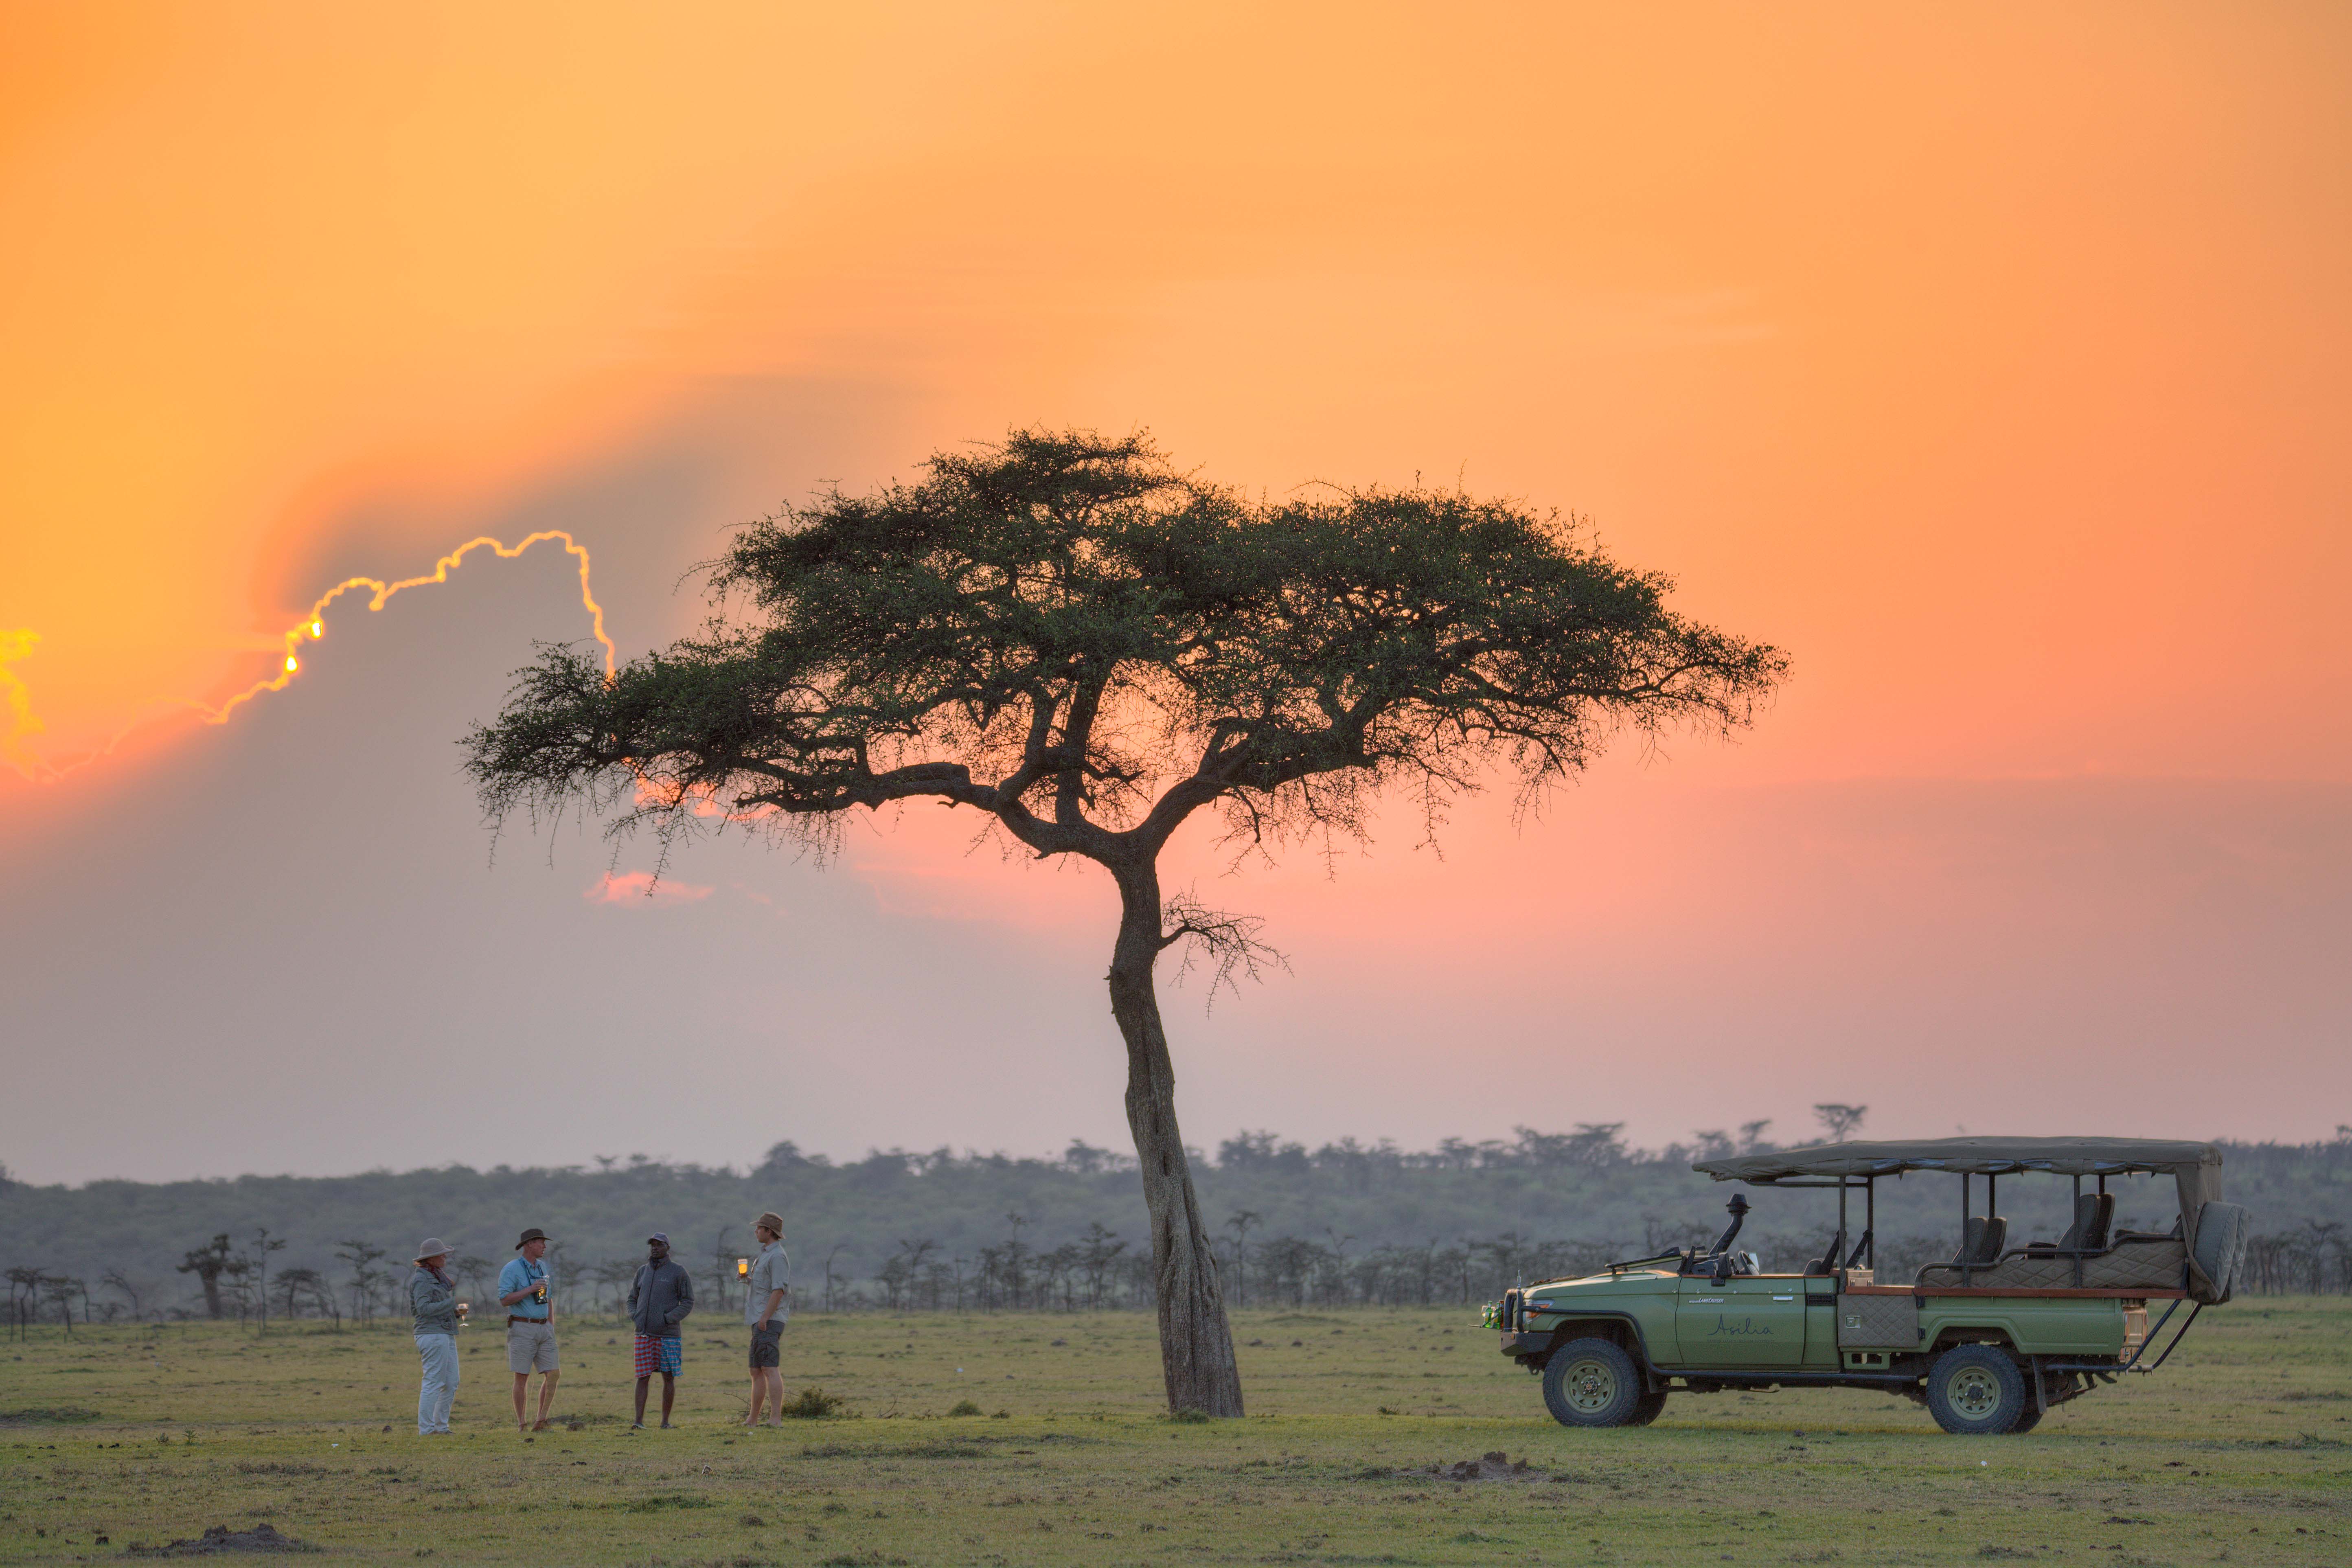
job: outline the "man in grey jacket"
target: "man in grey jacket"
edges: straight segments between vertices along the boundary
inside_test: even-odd
[[[459,1377],[459,1359],[454,1341],[459,1321],[459,1305],[456,1300],[455,1283],[446,1268],[452,1247],[438,1238],[429,1238],[420,1245],[410,1280],[414,1325],[414,1337],[420,1357],[422,1373],[417,1417],[419,1436],[449,1435],[449,1416]]]
[[[642,1429],[651,1375],[657,1370],[663,1378],[661,1426],[671,1428],[676,1379],[682,1370],[681,1340],[678,1325],[693,1310],[693,1290],[688,1272],[670,1258],[670,1244],[666,1233],[656,1233],[648,1238],[649,1258],[638,1270],[628,1294],[628,1307],[635,1327],[635,1418],[632,1430]]]

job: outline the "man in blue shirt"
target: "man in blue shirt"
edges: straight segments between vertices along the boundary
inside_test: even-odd
[[[499,1300],[507,1311],[507,1349],[509,1369],[514,1376],[512,1396],[519,1431],[546,1430],[550,1425],[550,1411],[560,1372],[547,1269],[541,1261],[550,1243],[544,1231],[533,1226],[523,1231],[516,1247],[518,1255],[502,1268],[499,1281]],[[532,1371],[541,1373],[536,1425],[527,1416],[527,1385]]]

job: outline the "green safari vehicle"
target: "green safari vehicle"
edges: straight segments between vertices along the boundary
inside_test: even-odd
[[[1504,1353],[1539,1376],[1549,1414],[1569,1426],[1645,1426],[1660,1415],[1669,1394],[1823,1386],[1879,1388],[1925,1405],[1948,1433],[1991,1434],[2029,1432],[2047,1410],[2129,1373],[2154,1373],[2206,1306],[2229,1300],[2247,1244],[2246,1211],[2221,1201],[2221,1153],[2211,1143],[2097,1138],[1959,1138],[1916,1142],[1854,1142],[1698,1162],[1697,1172],[1759,1189],[1835,1188],[1837,1226],[1823,1252],[1798,1273],[1769,1273],[1734,1246],[1750,1205],[1742,1193],[1729,1200],[1730,1226],[1707,1252],[1694,1247],[1612,1264],[1592,1276],[1516,1287],[1486,1310]],[[1951,1260],[1926,1265],[1909,1280],[1880,1280],[1875,1274],[1875,1182],[1917,1171],[1958,1176],[1960,1230]],[[1999,1180],[2018,1175],[2073,1178],[2073,1224],[2058,1240],[2011,1247],[1998,1207]],[[2116,1231],[2108,1178],[2132,1173],[2174,1176],[2180,1218],[2165,1233]],[[2193,1304],[2160,1355],[2147,1354],[2184,1300]],[[1848,1234],[1857,1194],[1863,1229]],[[2149,1304],[2165,1303],[2152,1328]]]

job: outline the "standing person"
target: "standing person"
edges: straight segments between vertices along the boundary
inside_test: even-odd
[[[750,1351],[751,1403],[745,1426],[760,1426],[763,1399],[771,1405],[770,1426],[782,1427],[782,1384],[780,1368],[780,1337],[789,1316],[789,1258],[783,1247],[782,1218],[772,1211],[761,1214],[753,1228],[762,1249],[750,1269],[744,1311],[746,1324],[752,1330]]]
[[[670,1258],[670,1244],[666,1233],[656,1233],[648,1237],[649,1260],[639,1268],[628,1295],[628,1306],[635,1328],[635,1383],[634,1430],[642,1429],[651,1374],[658,1369],[662,1377],[661,1427],[670,1429],[676,1379],[682,1370],[681,1341],[678,1325],[693,1309],[693,1290],[688,1272]]]
[[[420,1355],[422,1373],[417,1420],[420,1436],[449,1436],[449,1416],[461,1373],[455,1340],[459,1320],[454,1280],[446,1268],[452,1247],[439,1238],[427,1238],[418,1248],[410,1284],[415,1327],[413,1335]]]
[[[512,1396],[519,1432],[548,1429],[552,1399],[561,1372],[554,1333],[547,1270],[541,1261],[550,1244],[543,1229],[526,1228],[516,1245],[517,1256],[505,1266],[499,1278],[499,1302],[507,1310],[507,1355],[514,1380]],[[541,1374],[536,1423],[527,1415],[527,1384],[533,1370]]]

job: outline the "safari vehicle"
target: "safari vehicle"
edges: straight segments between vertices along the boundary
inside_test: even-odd
[[[1877,1388],[1923,1403],[1948,1433],[1992,1434],[2029,1432],[2049,1409],[2129,1373],[2156,1372],[2205,1306],[2228,1300],[2245,1251],[2246,1211],[2221,1201],[2221,1152],[2210,1143],[2112,1139],[1969,1137],[1917,1142],[1855,1142],[1699,1162],[1695,1170],[1757,1189],[1833,1188],[1838,1195],[1836,1226],[1822,1253],[1798,1273],[1764,1273],[1755,1254],[1733,1247],[1750,1206],[1744,1193],[1730,1198],[1731,1225],[1706,1253],[1693,1247],[1612,1264],[1592,1276],[1515,1288],[1486,1310],[1504,1353],[1539,1376],[1549,1414],[1569,1426],[1646,1426],[1660,1415],[1669,1394],[1820,1386]],[[1927,1264],[1910,1280],[1880,1280],[1875,1275],[1875,1183],[1929,1171],[1958,1176],[1959,1232],[1950,1261]],[[2011,1247],[1998,1200],[2001,1177],[2073,1178],[2073,1224],[2057,1241]],[[2116,1231],[2108,1178],[2133,1173],[2174,1176],[2180,1217],[2164,1233]],[[2192,1306],[2159,1355],[2147,1354],[2184,1300]],[[1857,1194],[1863,1229],[1849,1235]]]

